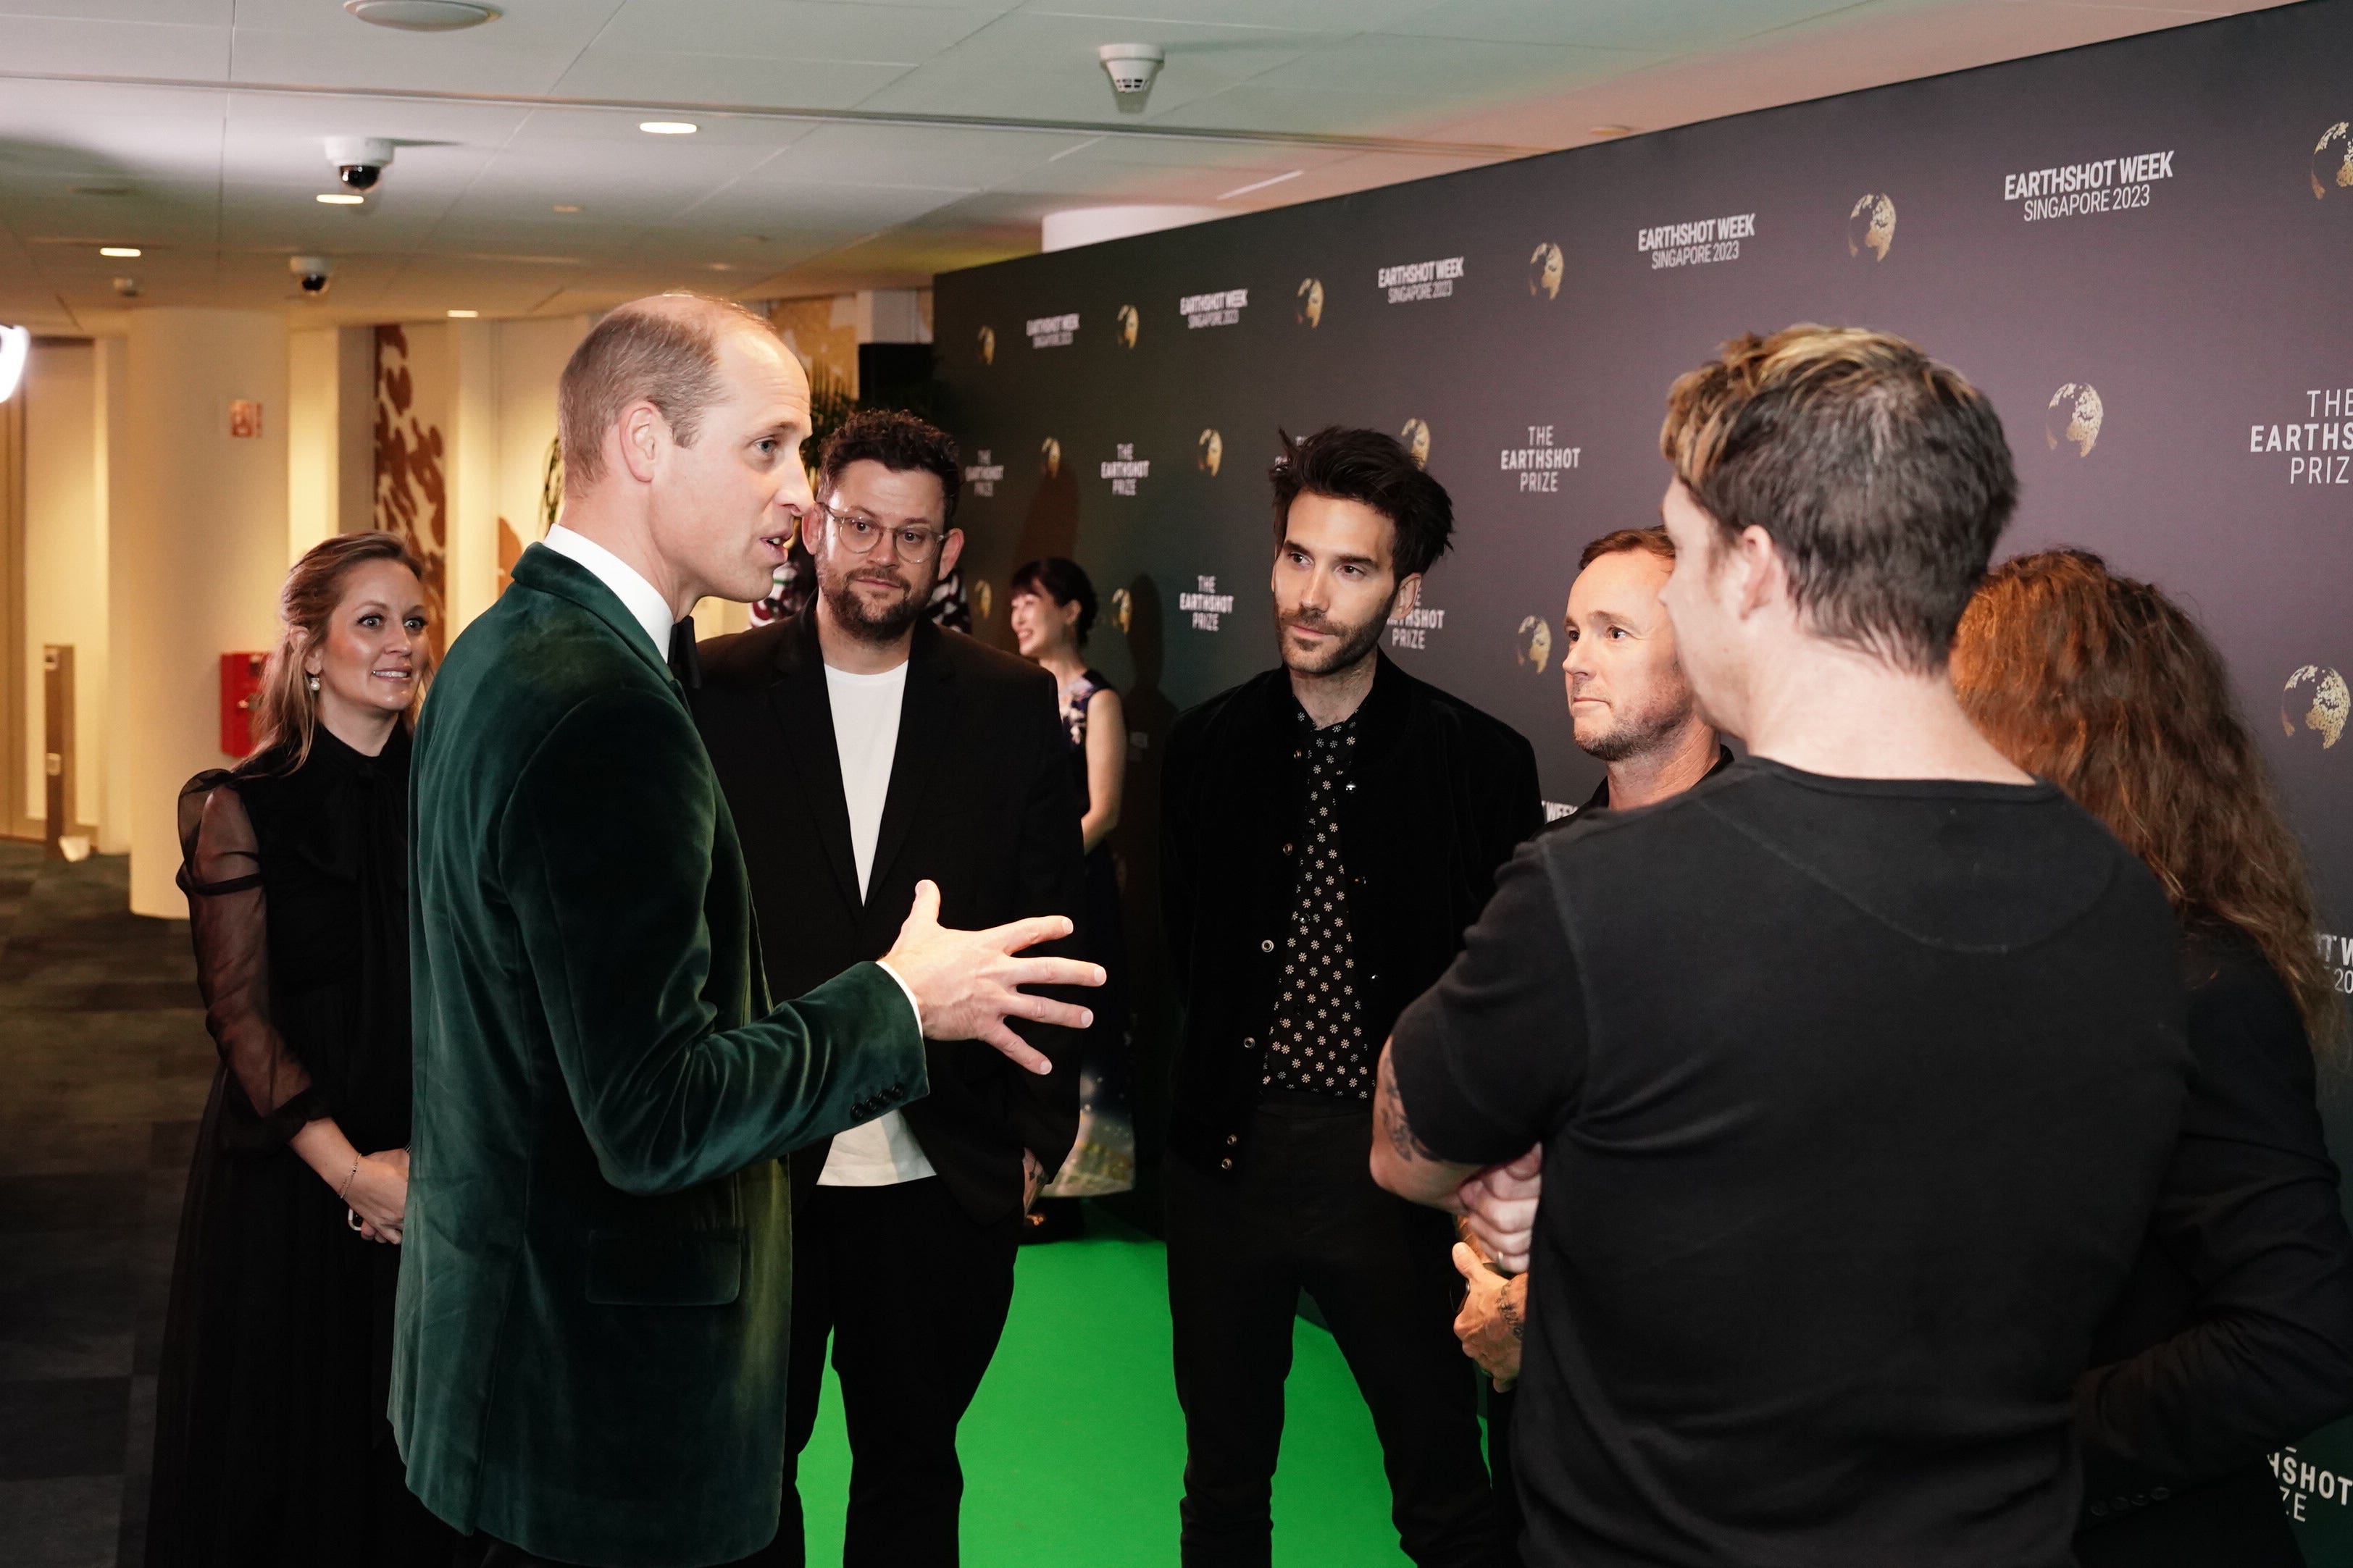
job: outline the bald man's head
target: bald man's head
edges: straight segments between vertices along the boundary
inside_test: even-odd
[[[702,416],[722,393],[719,344],[732,331],[750,331],[775,340],[774,329],[762,317],[732,301],[691,294],[669,294],[633,300],[609,312],[585,338],[567,363],[559,384],[559,426],[567,495],[581,495],[603,479],[606,468],[605,437],[624,409],[643,401],[659,410],[680,446],[693,445]]]

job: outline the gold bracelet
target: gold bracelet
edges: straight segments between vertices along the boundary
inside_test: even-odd
[[[359,1160],[356,1156],[352,1170],[338,1193],[338,1200],[348,1202],[348,1191],[355,1179],[359,1165]]]

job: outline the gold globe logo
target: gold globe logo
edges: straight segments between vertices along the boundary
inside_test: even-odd
[[[2053,394],[2046,408],[2045,429],[2047,447],[2054,451],[2063,443],[2073,446],[2080,457],[2088,457],[2102,432],[2105,412],[2101,396],[2090,384],[2065,383]]]
[[[1140,317],[1134,306],[1124,304],[1118,310],[1116,318],[1116,334],[1122,347],[1133,349],[1135,345],[1140,326]]]
[[[1131,631],[1133,617],[1133,596],[1129,589],[1124,587],[1113,590],[1110,597],[1111,618],[1124,636]]]
[[[1549,300],[1556,299],[1566,268],[1563,255],[1557,244],[1544,242],[1535,247],[1529,262],[1529,289],[1531,295]]]
[[[1041,443],[1040,457],[1042,473],[1050,479],[1058,476],[1061,460],[1061,448],[1058,439],[1049,437]]]
[[[1865,193],[1851,208],[1847,227],[1847,247],[1851,257],[1858,257],[1867,249],[1876,261],[1884,261],[1894,237],[1897,217],[1892,197],[1883,194]]]
[[[977,335],[979,357],[985,366],[993,363],[996,343],[996,334],[991,327],[985,325],[979,328]]]
[[[2324,199],[2334,191],[2353,191],[2353,122],[2339,121],[2323,133],[2315,148],[2310,169],[2312,189],[2316,199]]]
[[[976,580],[974,584],[971,596],[972,605],[977,620],[985,622],[990,618],[993,605],[993,595],[989,583],[985,580]]]
[[[1320,280],[1312,277],[1303,280],[1296,291],[1296,319],[1312,329],[1319,325],[1324,304],[1324,289]]]
[[[2284,733],[2293,739],[2300,728],[2320,735],[2322,750],[2333,748],[2342,737],[2349,710],[2353,710],[2353,696],[2340,672],[2328,667],[2307,665],[2296,669],[2284,683],[2280,714]]]
[[[1409,418],[1400,431],[1398,440],[1418,467],[1426,468],[1430,450],[1431,436],[1430,427],[1424,420],[1418,418]]]
[[[1539,675],[1545,670],[1552,647],[1552,637],[1547,617],[1535,614],[1523,617],[1515,635],[1515,662],[1532,668]]]
[[[1223,444],[1220,433],[1212,427],[1201,431],[1197,443],[1198,453],[1197,462],[1198,468],[1212,477],[1218,476],[1222,461]]]

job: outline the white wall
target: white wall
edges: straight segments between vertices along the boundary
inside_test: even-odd
[[[270,647],[289,544],[288,331],[282,316],[270,312],[150,308],[131,313],[121,422],[110,445],[112,493],[109,609],[113,637],[111,683],[118,694],[111,742],[131,856],[131,908],[139,914],[183,918],[186,904],[173,880],[179,860],[175,805],[181,785],[195,772],[232,762],[218,750],[218,655]],[[262,437],[237,440],[228,435],[228,404],[240,397],[263,403]]]
[[[35,345],[25,379],[26,614],[24,651],[27,814],[38,819],[46,809],[44,645],[69,645],[76,650],[76,800],[70,804],[78,825],[97,825],[103,815],[108,652],[107,580],[107,521],[99,468],[99,353],[92,342],[50,341]]]

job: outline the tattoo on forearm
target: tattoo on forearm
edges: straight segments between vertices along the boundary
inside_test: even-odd
[[[1414,1134],[1409,1125],[1393,1069],[1384,1055],[1380,1067],[1378,1080],[1381,1109],[1380,1119],[1391,1145],[1398,1158],[1405,1161],[1435,1160],[1435,1155]]]

